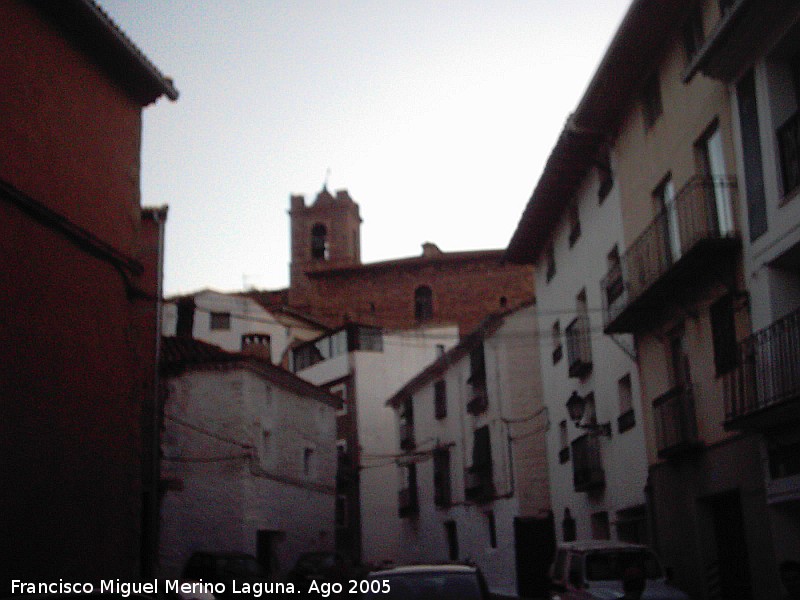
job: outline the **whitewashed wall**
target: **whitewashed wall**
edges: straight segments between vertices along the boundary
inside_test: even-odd
[[[309,340],[322,332],[283,317],[278,318],[251,298],[234,294],[228,294],[211,290],[205,290],[195,293],[194,298],[196,305],[192,332],[193,338],[216,345],[228,351],[237,352],[242,350],[242,335],[256,333],[269,335],[271,343],[271,361],[278,365],[293,340]],[[163,335],[172,336],[176,335],[177,319],[177,304],[173,300],[164,303],[163,316]],[[210,329],[211,316],[213,312],[228,313],[232,316],[229,329]]]
[[[319,386],[352,373],[355,384],[355,397],[360,465],[360,487],[362,562],[373,563],[398,560],[398,532],[396,470],[393,459],[397,445],[397,431],[392,410],[385,405],[387,399],[413,376],[438,356],[438,345],[448,349],[458,341],[458,329],[456,325],[385,333],[383,337],[383,352],[357,351],[321,362],[297,373],[301,377]]]
[[[163,497],[161,519],[160,564],[162,576],[176,577],[191,553],[198,550],[256,552],[256,536],[259,529],[280,532],[277,548],[278,567],[283,573],[288,570],[302,551],[332,549],[334,540],[334,492],[336,465],[334,408],[276,386],[256,371],[245,367],[216,370],[189,371],[168,381],[169,394],[165,406],[165,429],[162,439],[162,479],[169,480],[169,488]],[[307,474],[304,469],[304,448],[313,448],[313,465]]]
[[[616,534],[614,523],[617,511],[644,505],[647,468],[637,364],[620,346],[633,350],[631,336],[617,336],[613,339],[603,334],[603,302],[600,281],[608,270],[607,256],[616,243],[621,256],[626,248],[623,238],[620,202],[616,185],[602,203],[598,200],[598,181],[595,172],[590,173],[576,194],[581,232],[574,245],[568,244],[569,227],[564,214],[553,233],[556,269],[555,276],[548,283],[544,256],[538,262],[536,270],[537,306],[543,392],[550,425],[547,438],[548,465],[557,539],[561,540],[564,509],[568,507],[576,521],[578,539],[592,539],[590,514],[608,511],[612,540]],[[561,445],[559,423],[567,419],[569,442],[586,432],[577,428],[568,417],[565,403],[574,390],[582,396],[594,392],[597,423],[612,423],[613,437],[599,437],[606,481],[605,489],[597,493],[576,492],[573,483],[573,459],[563,464],[559,460]],[[568,376],[565,328],[576,316],[576,297],[582,288],[586,288],[593,369],[583,381]],[[618,382],[626,374],[630,374],[636,423],[634,428],[621,434],[617,430],[617,419],[620,415]],[[560,322],[563,357],[555,365],[552,358],[552,327],[557,318]]]
[[[445,523],[452,520],[456,526],[460,560],[474,562],[482,569],[493,592],[514,595],[517,589],[514,519],[519,516],[545,516],[550,507],[545,455],[543,416],[539,378],[538,350],[531,337],[536,321],[533,307],[527,307],[507,316],[502,326],[484,341],[488,402],[487,412],[476,416],[467,413],[466,406],[472,397],[469,353],[449,366],[441,378],[446,382],[447,416],[441,419],[435,418],[434,387],[438,378],[433,378],[413,395],[415,451],[425,453],[417,465],[419,514],[400,520],[400,562],[445,561],[450,559]],[[473,431],[485,425],[490,429],[493,479],[496,499],[483,503],[466,502],[464,488],[465,470],[472,462]],[[449,446],[452,505],[446,508],[436,507],[434,501],[434,473],[432,456],[426,452],[442,446]],[[495,515],[496,548],[491,546],[488,511]],[[395,412],[395,431],[400,416]],[[525,501],[524,511],[520,507],[520,497]],[[515,446],[514,437],[522,438]]]

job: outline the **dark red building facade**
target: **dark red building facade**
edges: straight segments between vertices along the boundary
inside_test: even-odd
[[[0,437],[4,490],[0,504],[3,538],[0,573],[6,594],[9,578],[31,581],[90,581],[114,577],[134,578],[151,570],[156,519],[156,457],[152,455],[157,389],[158,320],[165,209],[141,209],[139,184],[142,108],[164,95],[175,100],[178,92],[92,0],[33,1],[9,0],[0,3],[0,263]]]

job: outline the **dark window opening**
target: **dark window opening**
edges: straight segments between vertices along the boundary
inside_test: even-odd
[[[487,511],[486,513],[489,537],[490,548],[497,548],[497,543],[496,520],[495,515],[493,511]]]
[[[760,132],[754,74],[751,70],[740,82],[737,86],[737,101],[739,113],[747,203],[749,235],[752,242],[767,231],[768,226],[767,222],[766,201],[764,187]]]
[[[581,227],[579,217],[578,207],[576,202],[572,202],[569,207],[568,214],[570,230],[569,235],[569,246],[572,247],[581,235]]]
[[[641,99],[644,122],[647,129],[651,128],[656,122],[663,112],[663,108],[658,73],[654,73],[646,83],[642,93],[642,99]]]
[[[419,286],[415,292],[415,317],[417,321],[425,321],[430,320],[433,316],[433,294],[431,288],[427,286]]]
[[[210,330],[230,330],[231,326],[231,314],[226,312],[210,312]]]
[[[414,423],[413,398],[407,398],[403,404],[400,413],[400,448],[406,451],[410,450],[415,446]]]
[[[435,406],[435,419],[444,419],[447,415],[447,405],[446,380],[439,380],[434,384]]]
[[[702,46],[705,38],[703,27],[703,17],[701,7],[697,6],[693,11],[685,23],[683,30],[683,41],[685,53],[687,58],[687,62],[691,62],[697,52]]]
[[[546,255],[546,281],[549,282],[552,280],[556,273],[556,267],[554,251],[554,247],[551,243],[547,248]]]
[[[311,251],[312,259],[323,260],[328,260],[329,256],[329,251],[327,237],[327,228],[322,224],[317,223],[312,228]]]
[[[434,502],[436,506],[443,507],[451,506],[452,498],[451,489],[450,452],[448,448],[438,448],[433,451],[434,481]]]
[[[450,561],[455,561],[459,559],[459,550],[458,543],[457,526],[455,521],[450,520],[444,523],[448,547],[448,553]]]
[[[737,348],[735,326],[734,308],[732,296],[726,295],[710,306],[710,313],[715,366],[717,376],[727,373],[736,367],[737,359]]]

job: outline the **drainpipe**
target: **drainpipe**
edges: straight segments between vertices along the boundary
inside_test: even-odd
[[[149,508],[151,521],[148,525],[150,529],[149,540],[151,546],[148,553],[148,564],[142,566],[146,576],[154,577],[158,564],[160,506],[160,440],[161,418],[161,382],[160,371],[162,332],[163,304],[163,281],[165,238],[165,227],[167,215],[167,207],[153,211],[153,218],[158,228],[157,287],[156,291],[155,330],[154,348],[155,362],[153,370],[153,400],[152,404],[150,445],[151,458],[151,486],[149,498]]]

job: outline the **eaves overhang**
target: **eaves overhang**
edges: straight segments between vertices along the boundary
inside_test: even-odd
[[[506,251],[505,260],[514,263],[534,263],[538,258],[565,208],[597,159],[602,145],[611,143],[622,121],[628,113],[644,80],[652,71],[653,65],[660,57],[677,26],[682,24],[695,0],[635,0],[630,7],[573,114],[568,119],[554,147]]]
[[[708,77],[731,84],[743,71],[751,66],[755,58],[759,56],[758,47],[764,40],[768,40],[776,29],[784,28],[796,21],[800,13],[800,4],[795,0],[737,0],[721,18],[696,54],[684,73],[684,81],[688,81],[699,72]]]
[[[150,104],[163,95],[173,101],[178,98],[178,92],[172,80],[161,73],[158,69],[130,39],[97,3],[92,0],[27,0],[47,18],[56,25],[75,46],[93,59],[114,81],[143,106]]]

